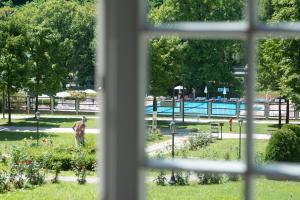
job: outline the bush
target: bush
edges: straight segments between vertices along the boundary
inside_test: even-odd
[[[222,174],[212,173],[198,173],[197,176],[199,180],[198,183],[201,184],[221,184],[226,182],[227,180],[226,176]]]
[[[299,139],[300,135],[300,126],[295,124],[287,124],[283,125],[282,129],[286,130],[290,130],[294,132]]]
[[[189,184],[189,178],[190,174],[191,173],[187,172],[185,174],[181,171],[177,171],[175,175],[176,183],[177,185],[184,186]]]
[[[0,172],[0,193],[5,193],[3,192],[9,191],[10,187],[8,176],[6,172]]]
[[[276,161],[295,162],[299,162],[300,160],[300,138],[298,137],[297,136],[295,132],[291,130],[291,126],[284,128],[275,132],[270,139],[266,149],[266,157],[265,157],[267,161]]]
[[[196,150],[200,149],[209,145],[209,144],[214,142],[213,138],[208,134],[198,133],[194,134],[193,133],[193,136],[190,136],[188,140],[188,144],[189,150]]]
[[[77,181],[79,184],[83,184],[86,183],[86,170],[87,163],[85,157],[86,159],[86,154],[79,148],[73,156],[72,159],[72,168],[75,173],[75,174],[77,177]]]
[[[155,129],[149,128],[151,129],[148,129],[147,137],[147,141],[150,142],[161,140],[163,137],[161,134],[159,129]]]
[[[166,179],[166,174],[164,170],[160,170],[159,174],[157,176],[154,180],[154,182],[158,185],[164,186],[166,185],[167,177]]]
[[[42,165],[36,161],[30,161],[25,164],[25,177],[26,177],[29,184],[34,185],[40,185],[44,183],[45,178],[45,174],[42,170]]]

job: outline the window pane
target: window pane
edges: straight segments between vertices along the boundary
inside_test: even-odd
[[[148,18],[150,22],[155,24],[175,22],[190,21],[238,21],[244,19],[244,13],[243,13],[245,1],[243,0],[231,0],[223,1],[215,0],[211,1],[197,0],[180,1],[176,0],[165,0],[167,1],[159,0],[149,0],[148,9]]]
[[[257,93],[256,93],[254,109],[255,109],[254,116],[256,120],[254,132],[261,139],[259,146],[264,148],[257,150],[257,162],[261,164],[268,162],[300,162],[300,146],[299,139],[300,127],[298,123],[299,91],[299,57],[300,43],[299,39],[274,39],[266,38],[259,41],[258,45],[257,82]]]
[[[173,136],[170,124],[173,119],[176,123],[176,130],[174,133],[174,157],[179,158],[204,159],[215,160],[233,160],[244,159],[244,146],[243,142],[245,135],[246,114],[244,80],[245,75],[244,42],[237,40],[187,40],[179,38],[172,38],[160,37],[162,38],[149,40],[149,65],[147,91],[145,99],[146,139],[146,153],[151,157],[158,157],[168,158],[172,157],[172,142]]]
[[[192,172],[181,172],[175,171],[174,175],[176,179],[182,178],[180,182],[175,185],[170,185],[171,174],[173,174],[169,171],[165,171],[163,177],[162,174],[164,173],[156,172],[156,175],[153,171],[148,174],[152,174],[153,178],[147,177],[146,186],[146,199],[183,199],[192,200],[201,199],[205,200],[212,199],[225,199],[238,200],[242,199],[243,195],[243,186],[244,182],[239,175],[235,175],[221,174],[205,173],[207,174]],[[159,182],[158,179],[161,180],[166,177],[164,185],[161,184],[164,182]]]
[[[284,180],[276,179],[272,179],[264,177],[257,177],[255,180],[254,195],[255,199],[258,200],[273,200],[292,199],[296,199],[300,198],[300,185],[299,181],[291,181],[286,179]]]

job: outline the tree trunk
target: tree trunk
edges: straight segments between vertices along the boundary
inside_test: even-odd
[[[35,107],[35,114],[38,110],[38,105],[39,107],[38,98],[38,94],[36,94]]]
[[[153,104],[152,120],[152,129],[156,129],[157,127],[157,100],[156,95],[154,95]]]
[[[7,94],[8,108],[8,123],[10,126],[11,122],[11,102],[10,93],[10,89],[8,86]]]
[[[286,99],[287,102],[286,107],[287,105],[286,110],[286,124],[289,124],[289,99]]]
[[[281,95],[279,98],[279,119],[278,126],[279,124],[279,128],[280,130],[282,125],[281,120]]]
[[[5,119],[5,103],[6,105],[5,96],[5,90],[3,90],[2,103],[2,118]]]

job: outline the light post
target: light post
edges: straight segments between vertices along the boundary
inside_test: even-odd
[[[175,121],[171,121],[170,125],[169,123],[170,129],[170,131],[172,135],[172,159],[174,159],[174,136],[176,132],[176,125]],[[175,185],[176,183],[175,177],[174,175],[174,171],[172,168],[172,173],[169,183],[171,185]]]
[[[35,114],[35,115],[37,122],[36,132],[37,136],[36,135],[37,140],[37,144],[38,146],[39,134],[39,124],[40,116],[40,112],[37,111]]]
[[[239,129],[239,148],[238,157],[240,161],[241,158],[241,132],[243,121],[243,119],[241,118],[238,119]]]
[[[219,124],[221,129],[221,138],[220,138],[222,141],[222,127],[224,126],[224,122],[220,122]]]

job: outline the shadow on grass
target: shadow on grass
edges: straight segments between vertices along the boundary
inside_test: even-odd
[[[61,127],[62,122],[63,123],[67,123],[71,124],[76,122],[77,121],[81,119],[79,118],[40,118],[39,122],[39,126],[42,127],[46,127],[57,128]],[[13,121],[10,125],[10,126],[25,127],[32,127],[36,126],[37,122],[35,118],[27,118],[25,119]],[[8,126],[8,123],[4,123],[6,124],[1,124],[4,126]]]
[[[267,130],[272,133],[273,132],[277,131],[279,128],[279,124],[272,124],[268,125],[268,126]]]
[[[35,139],[37,135],[36,132],[7,132],[3,131],[1,132],[0,133],[0,141],[14,141],[23,140],[24,138],[28,138],[33,137],[31,138]],[[49,137],[47,136],[51,135],[51,137],[57,137],[57,135],[53,134],[49,134],[40,132],[39,134],[39,138],[45,137]]]

